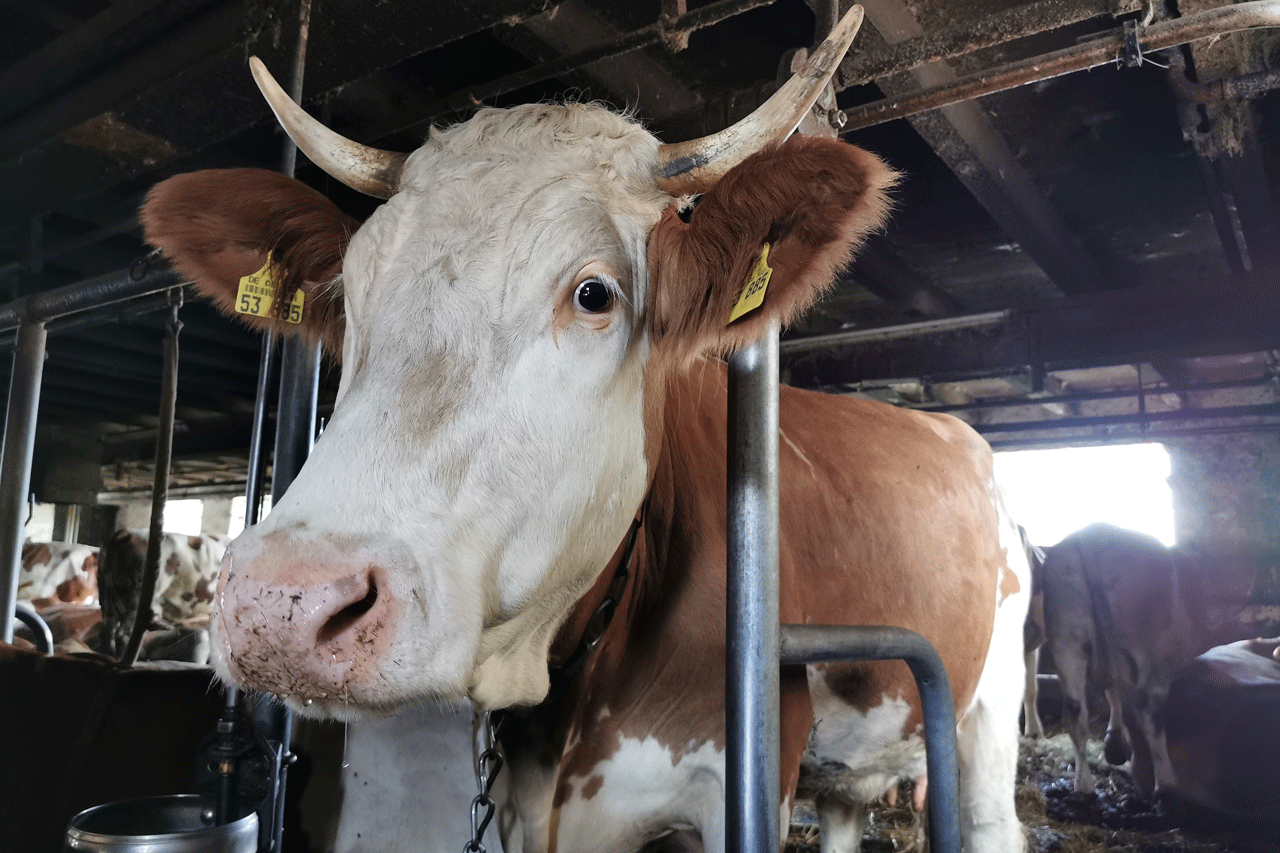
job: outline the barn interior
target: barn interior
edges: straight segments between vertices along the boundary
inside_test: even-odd
[[[878,153],[901,174],[892,217],[820,303],[782,336],[782,376],[793,385],[954,414],[971,424],[998,450],[1158,441],[1169,450],[1178,545],[1238,554],[1254,605],[1280,605],[1280,439],[1280,3],[1203,0],[865,0],[866,23],[832,82],[834,99],[819,115],[847,141]],[[0,306],[78,283],[143,277],[162,264],[143,243],[136,212],[148,188],[170,175],[209,167],[280,168],[283,137],[246,70],[255,54],[283,81],[298,50],[298,0],[4,0],[8,50],[0,75]],[[663,140],[678,141],[715,131],[752,110],[789,76],[796,49],[810,47],[837,11],[835,0],[658,0],[623,5],[600,0],[397,3],[311,0],[302,101],[309,112],[349,138],[390,150],[412,151],[433,127],[465,119],[477,108],[559,99],[598,100],[631,111]],[[30,487],[35,501],[56,507],[52,538],[102,545],[117,526],[145,526],[154,469],[166,321],[163,298],[153,294],[50,320]],[[262,338],[190,295],[183,306],[170,494],[226,507],[248,479]],[[300,157],[296,175],[360,219],[378,203],[343,186]],[[331,412],[339,370],[327,361],[321,371],[318,416]],[[17,342],[12,322],[0,335],[6,351]]]

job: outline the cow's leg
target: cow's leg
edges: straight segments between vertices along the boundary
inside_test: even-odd
[[[1088,764],[1087,749],[1089,730],[1089,717],[1087,694],[1088,658],[1077,648],[1070,654],[1061,653],[1056,647],[1054,653],[1063,699],[1064,710],[1063,717],[1075,749],[1076,763],[1074,785],[1076,792],[1091,793],[1095,790],[1095,780]]]
[[[841,794],[832,793],[821,795],[815,799],[815,807],[819,820],[821,853],[856,853],[860,850],[867,809],[866,803],[857,802]]]
[[[1126,732],[1123,710],[1118,688],[1114,686],[1105,691],[1108,700],[1110,712],[1108,724],[1104,741],[1104,758],[1111,764],[1117,766],[1129,760],[1132,755],[1132,749],[1129,737]]]
[[[1024,723],[1024,734],[1030,737],[1044,737],[1044,732],[1042,722],[1038,714],[1038,690],[1037,673],[1039,652],[1037,648],[1024,652],[1025,678],[1025,683],[1023,707]]]
[[[960,818],[965,853],[1016,853],[1025,849],[1025,838],[1015,810],[1016,773],[1018,752],[1018,715],[1024,684],[1022,631],[1026,610],[1026,592],[1006,597],[996,610],[994,628],[982,674],[973,701],[958,724],[957,739],[960,779]]]

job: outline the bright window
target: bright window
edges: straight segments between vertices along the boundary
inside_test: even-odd
[[[246,517],[246,498],[242,496],[237,496],[232,498],[230,510],[230,521],[227,535],[231,537],[237,536],[244,530]],[[259,521],[265,518],[271,507],[272,503],[271,497],[268,493],[262,497]]]
[[[199,499],[184,499],[166,501],[163,516],[163,531],[193,536],[198,536],[202,534],[201,524],[203,512],[203,501]]]
[[[1174,544],[1172,495],[1168,480],[1171,471],[1169,454],[1160,443],[1120,445],[1003,452],[995,454],[995,475],[1005,494],[1009,509],[1015,520],[1026,528],[1032,541],[1043,547],[1054,545],[1069,533],[1095,522],[1103,521],[1150,534],[1169,546]]]

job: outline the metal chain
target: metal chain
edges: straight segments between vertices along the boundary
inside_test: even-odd
[[[482,714],[481,729],[483,748],[476,759],[475,772],[478,794],[473,800],[471,806],[471,817],[472,837],[463,847],[463,853],[487,853],[482,838],[495,813],[497,803],[490,793],[503,764],[503,757],[497,746],[496,734],[502,717],[495,718],[496,712],[487,711]]]

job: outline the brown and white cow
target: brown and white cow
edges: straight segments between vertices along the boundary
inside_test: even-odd
[[[58,542],[28,542],[23,545],[18,591],[18,599],[31,601],[36,610],[59,603],[80,604],[93,604],[97,599],[98,590],[97,582],[98,549],[92,546]]]
[[[633,120],[592,104],[483,109],[465,123],[439,131],[408,158],[358,147],[317,127],[259,75],[275,111],[311,158],[355,187],[389,199],[360,227],[306,186],[267,171],[229,170],[179,175],[154,188],[142,212],[149,240],[228,311],[240,280],[272,262],[277,307],[303,290],[303,331],[340,345],[344,372],[333,417],[305,467],[270,515],[231,545],[217,590],[215,662],[224,679],[279,694],[302,713],[353,718],[430,700],[469,697],[480,709],[523,707],[504,722],[503,839],[506,852],[632,850],[669,831],[695,830],[708,850],[724,850],[725,366],[712,355],[743,344],[812,303],[868,231],[882,226],[893,175],[876,157],[839,141],[787,137],[834,69],[861,17],[855,9],[802,73],[746,125],[764,123],[763,137],[737,126],[711,139],[667,149]],[[1013,805],[1023,622],[1029,586],[1025,556],[993,481],[990,448],[967,426],[951,418],[783,388],[780,405],[782,619],[787,622],[896,624],[921,632],[937,646],[950,676],[959,717],[963,833],[970,853],[1020,850],[1024,843]],[[827,851],[857,849],[865,803],[924,771],[919,700],[903,663],[816,666],[783,674],[783,801],[800,787],[817,795]],[[629,584],[603,642],[569,685],[548,700],[548,664],[573,650],[610,583],[622,540],[643,506],[643,525]],[[772,275],[763,306],[730,324],[729,313],[766,243]],[[684,194],[705,192],[695,209]]]
[[[207,534],[198,536],[169,532],[161,533],[158,573],[152,599],[152,618],[175,626],[180,624],[190,632],[198,632],[211,616],[214,589],[220,565],[228,544],[223,537]],[[102,549],[100,570],[103,625],[99,648],[108,654],[117,655],[122,652],[134,625],[136,608],[142,582],[150,531],[118,529]]]
[[[1219,555],[1191,554],[1167,547],[1151,536],[1108,524],[1095,524],[1071,534],[1045,552],[1044,579],[1047,642],[1058,672],[1064,698],[1064,718],[1076,749],[1075,788],[1082,792],[1093,792],[1094,780],[1085,756],[1089,714],[1087,695],[1090,686],[1105,691],[1111,710],[1104,752],[1107,761],[1117,765],[1132,757],[1132,775],[1140,790],[1148,795],[1176,784],[1166,745],[1164,706],[1173,678],[1190,661],[1209,647],[1252,636],[1273,625],[1251,621],[1247,608],[1251,571]]]

